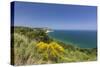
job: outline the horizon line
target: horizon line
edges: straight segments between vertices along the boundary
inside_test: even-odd
[[[14,27],[25,27],[36,28],[46,28],[54,30],[74,30],[87,31],[97,31],[97,29],[55,29],[48,27],[38,27],[26,26],[20,26],[16,25],[16,26],[14,24]],[[12,26],[11,25],[11,27],[12,27]]]

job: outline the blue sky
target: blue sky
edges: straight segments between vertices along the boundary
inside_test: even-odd
[[[15,7],[14,5],[15,9],[14,7],[15,10],[14,15],[14,25],[17,26],[21,26],[36,27],[47,27],[53,29],[57,29],[72,30],[96,30],[97,26],[96,23],[97,25],[97,10],[96,6],[87,6],[71,5],[65,5],[59,4],[61,5],[55,4],[48,4],[36,3],[20,2],[15,2]]]

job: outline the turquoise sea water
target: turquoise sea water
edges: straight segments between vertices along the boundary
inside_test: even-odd
[[[97,31],[88,31],[74,30],[55,30],[52,32],[48,33],[50,37],[53,37],[55,39],[65,43],[71,43],[76,46],[83,48],[96,48],[97,46]]]

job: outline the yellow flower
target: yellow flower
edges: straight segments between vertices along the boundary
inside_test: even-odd
[[[48,60],[58,59],[62,57],[64,53],[64,48],[57,43],[56,42],[52,42],[48,44],[49,43],[40,42],[36,45],[36,49],[38,53],[39,54],[43,57],[42,58],[50,59]]]

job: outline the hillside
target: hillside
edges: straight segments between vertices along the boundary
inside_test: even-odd
[[[66,44],[62,42],[61,42],[49,37],[47,33],[46,34],[47,29],[41,28],[37,28],[21,27],[14,27],[14,31],[11,34],[13,40],[12,41],[11,49],[14,51],[12,54],[13,59],[12,60],[11,58],[12,62],[11,64],[20,65],[35,64],[42,64],[57,63],[75,62],[91,61],[93,61],[97,60],[97,49],[95,48],[81,48],[73,46],[70,44]]]

